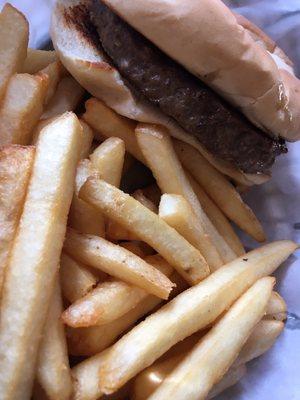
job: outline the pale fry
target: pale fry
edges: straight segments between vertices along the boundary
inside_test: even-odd
[[[47,394],[48,398],[51,400],[67,400],[70,398],[72,391],[72,382],[68,356],[67,346],[63,323],[60,318],[63,308],[59,281],[57,277],[55,284],[48,311],[46,323],[44,327],[43,337],[39,348],[37,368],[36,378],[38,382]]]
[[[193,147],[178,140],[174,140],[174,146],[178,156],[183,165],[200,184],[203,188],[215,202],[228,218],[235,222],[240,228],[246,232],[256,240],[260,242],[265,241],[265,235],[262,226],[252,211],[243,201],[240,195],[227,179],[216,169]]]
[[[208,400],[214,398],[228,388],[234,385],[240,381],[246,374],[247,370],[246,366],[242,364],[243,365],[241,365],[237,367],[231,367],[228,371],[219,382],[215,385],[213,387],[209,393],[208,394]]]
[[[182,195],[164,194],[161,198],[159,209],[159,216],[172,227],[175,229],[203,254],[211,270],[214,271],[223,265],[223,262],[214,246],[211,246],[211,242],[195,215],[190,205]]]
[[[238,236],[235,232],[232,226],[224,214],[205,192],[196,180],[186,171],[186,174],[191,184],[194,191],[198,198],[200,203],[208,217],[216,228],[226,241],[232,250],[239,256],[245,253],[244,247],[240,240]]]
[[[59,115],[67,111],[73,111],[77,106],[82,98],[84,93],[84,89],[71,77],[65,77],[60,81],[54,94],[49,102],[46,107],[41,118],[46,119],[54,117]]]
[[[94,274],[85,266],[69,257],[66,253],[62,252],[61,257],[60,277],[62,290],[63,295],[65,299],[72,303],[84,296],[94,288],[95,288],[98,282],[99,278]]]
[[[9,80],[11,76],[22,69],[22,66],[26,57],[29,35],[29,26],[25,16],[10,4],[5,4],[0,14],[0,101],[2,100]]]
[[[83,263],[91,266],[109,274],[130,284],[135,285],[145,290],[150,293],[162,298],[167,299],[174,285],[165,275],[139,257],[129,251],[102,238],[90,235],[85,235],[69,229],[67,235],[64,245],[65,251],[78,260]]]
[[[271,348],[275,342],[278,336],[280,335],[284,328],[284,324],[282,321],[268,320],[261,320],[257,325],[248,339],[246,343],[243,347],[238,357],[235,362],[235,365],[238,365],[246,363],[253,359],[258,357],[263,354]]]
[[[152,295],[149,295],[131,310],[119,318],[109,323],[104,325],[85,328],[68,328],[68,338],[69,350],[72,355],[82,355],[89,356],[97,354],[115,342],[118,337],[125,331],[132,327],[136,321],[151,311],[162,302],[162,299]]]
[[[86,201],[97,207],[108,217],[116,221],[134,233],[142,240],[147,243],[153,248],[175,268],[189,283],[194,284],[206,277],[209,273],[209,267],[198,250],[196,249],[172,228],[168,225],[154,213],[148,209],[132,197],[118,189],[101,180],[90,177],[80,191],[80,197]]]
[[[119,187],[122,175],[122,171],[124,162],[125,150],[125,146],[123,140],[116,137],[112,137],[107,139],[94,150],[94,152],[90,155],[90,159],[92,163],[93,168],[97,171],[102,179],[114,186]]]
[[[27,52],[27,56],[22,67],[20,72],[25,73],[34,74],[40,71],[45,68],[50,64],[55,62],[57,57],[55,51],[50,51],[28,48]]]
[[[34,76],[27,74],[15,74],[10,80],[0,108],[0,144],[30,144],[33,133],[33,129],[37,123],[43,111],[43,107],[47,91],[48,83],[48,74],[39,74]]]
[[[86,327],[96,325],[101,325],[109,323],[125,314],[135,307],[137,304],[148,296],[148,292],[120,281],[110,280],[105,282],[101,283],[84,297],[80,299],[65,310],[62,316],[64,322],[71,327]],[[159,270],[167,276],[169,276],[173,270],[159,255],[146,257],[146,261],[153,265]]]
[[[14,243],[9,261],[3,292],[0,322],[0,390],[2,399],[7,400],[19,398],[29,398],[33,382],[35,361],[52,289],[52,285],[58,268],[60,254],[64,238],[68,212],[71,201],[74,183],[76,166],[80,147],[79,133],[80,127],[78,120],[74,114],[67,113],[45,128],[41,133],[38,140],[33,170],[19,227]],[[12,324],[12,315],[18,315],[14,319]]]
[[[283,298],[277,293],[278,292],[273,291],[267,308],[266,313],[265,319],[274,319],[279,321],[283,321],[286,319],[287,315],[287,305]]]
[[[55,92],[58,84],[61,79],[65,73],[65,71],[63,66],[59,61],[55,61],[48,65],[42,70],[39,72],[46,74],[48,77],[48,86],[47,91],[44,102],[46,104],[48,104]]]
[[[96,138],[97,136],[101,139],[117,136],[124,141],[126,149],[130,154],[140,161],[145,164],[145,159],[142,154],[137,143],[134,132],[136,126],[136,122],[121,116],[111,109],[98,99],[92,98],[85,102],[86,110],[83,116],[84,120],[92,127],[95,132]]]
[[[34,147],[30,146],[26,147],[14,145],[4,147],[0,149],[0,227],[1,225],[0,234],[0,294],[1,294],[4,277],[9,255],[11,250],[17,227],[22,211],[35,153]]]
[[[173,147],[171,139],[166,129],[160,126],[147,124],[138,124],[135,132],[138,143],[156,180],[158,185],[163,193],[179,194],[183,196],[190,204],[203,229],[206,233],[211,241],[210,247],[214,246],[219,253],[224,262],[232,261],[236,256],[235,254],[224,239],[215,228],[203,210],[197,197],[193,190],[189,181],[185,174],[183,169]]]
[[[101,381],[100,386],[102,391],[107,394],[112,393],[145,368],[151,364],[174,345],[195,332],[209,325],[220,315],[246,290],[257,280],[265,276],[272,274],[281,263],[299,247],[292,241],[278,241],[252,251],[217,270],[202,282],[195,286],[183,292],[156,312],[148,317],[124,336],[115,344],[111,348],[105,364],[101,369]]]
[[[225,374],[233,362],[255,326],[262,317],[265,311],[275,280],[274,278],[266,277],[259,280],[249,289],[244,293],[215,326],[204,337],[166,378],[159,387],[149,398],[149,400],[169,399],[180,400],[186,399],[193,400],[204,400],[215,383],[217,383]]]

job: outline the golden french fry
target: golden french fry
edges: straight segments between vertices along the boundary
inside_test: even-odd
[[[218,383],[214,385],[210,392],[208,394],[208,400],[214,398],[228,388],[234,385],[240,381],[246,374],[247,370],[246,366],[242,364],[243,365],[241,365],[237,367],[231,367],[228,371]]]
[[[34,76],[27,74],[17,74],[11,77],[0,108],[0,144],[30,144],[33,133],[33,129],[37,123],[43,111],[43,106],[45,99],[49,80],[47,75],[42,73]]]
[[[164,194],[161,198],[159,209],[159,216],[172,227],[175,229],[202,253],[212,271],[213,271],[219,268],[223,263],[221,258],[215,247],[211,246],[211,242],[202,227],[198,219],[197,219],[190,205],[182,195]]]
[[[80,197],[86,201],[97,207],[108,217],[115,220],[138,236],[142,240],[147,243],[166,259],[189,283],[194,284],[198,282],[209,274],[209,268],[199,251],[192,246],[180,235],[155,214],[129,195],[101,180],[90,177],[80,191]]]
[[[0,14],[0,100],[2,100],[9,80],[11,76],[22,69],[22,66],[26,57],[29,35],[29,25],[24,15],[11,5],[7,3],[3,8]]]
[[[135,131],[138,143],[150,169],[151,169],[159,187],[163,193],[178,194],[183,196],[190,204],[203,229],[207,235],[207,244],[209,239],[211,240],[210,247],[215,247],[218,252],[225,263],[233,260],[236,256],[235,254],[224,239],[215,228],[203,210],[197,198],[174,150],[170,136],[165,128],[160,126],[148,124],[138,124]]]
[[[52,63],[53,63],[58,60],[57,59],[55,51],[50,51],[34,49],[28,48],[27,52],[27,56],[22,67],[20,72],[25,73],[34,74],[40,71],[45,68]]]
[[[266,313],[265,319],[274,319],[279,321],[283,321],[286,319],[287,313],[287,305],[283,298],[277,293],[278,292],[273,291],[267,308]]]
[[[101,325],[109,323],[124,315],[136,306],[140,302],[148,296],[147,292],[137,287],[131,286],[124,282],[115,280],[110,280],[100,284],[85,296],[77,301],[64,311],[62,316],[64,323],[72,327],[86,327],[96,325]],[[146,261],[153,265],[161,272],[169,277],[173,270],[159,255],[146,257]]]
[[[12,145],[0,148],[0,227],[1,225],[0,234],[0,294],[1,294],[4,276],[10,253],[23,207],[24,201],[33,163],[35,151],[34,147],[30,146],[25,147],[17,145]]]
[[[196,180],[186,171],[186,174],[198,199],[206,214],[218,231],[226,241],[232,250],[239,256],[245,253],[244,247],[240,240],[238,236],[235,232],[232,226],[224,214],[205,192]]]
[[[238,357],[235,362],[235,366],[246,363],[253,359],[258,357],[270,349],[273,345],[278,337],[284,329],[284,324],[282,321],[270,320],[261,320],[257,325],[248,339],[246,343],[243,347]]]
[[[68,212],[71,201],[80,146],[80,125],[74,113],[67,113],[46,127],[39,136],[33,168],[25,203],[18,230],[9,260],[3,292],[0,322],[0,392],[3,400],[7,400],[19,398],[29,398],[33,383],[34,371],[38,348],[50,298],[55,275],[58,269],[59,259],[64,238]],[[11,315],[18,315],[13,320]]]
[[[145,164],[145,160],[140,150],[135,137],[134,131],[136,126],[136,122],[121,116],[111,109],[98,99],[92,98],[85,102],[86,110],[82,118],[92,127],[95,132],[95,135],[102,139],[103,137],[107,138],[116,136],[123,140],[127,151],[138,160]]]
[[[93,168],[99,173],[102,179],[111,184],[115,186],[119,187],[121,179],[124,160],[125,152],[125,146],[123,140],[116,137],[112,137],[107,139],[95,149],[93,153],[89,156],[92,163]]]
[[[129,251],[102,238],[95,236],[81,234],[68,228],[68,230],[64,246],[65,251],[78,260],[83,263],[98,269],[126,282],[141,288],[148,292],[164,299],[167,299],[174,285],[165,275],[139,257]]]
[[[140,190],[136,190],[132,195],[134,198],[150,210],[156,213],[158,213],[158,209],[156,205],[149,199],[144,195],[143,190],[139,189]]]
[[[136,321],[148,313],[161,303],[162,299],[152,295],[148,295],[145,299],[138,303],[136,307],[117,319],[104,325],[84,328],[68,328],[67,332],[68,340],[69,350],[72,355],[79,355],[92,356],[102,351],[115,342],[118,337],[125,331],[132,327]]]
[[[178,140],[174,140],[173,143],[178,156],[183,165],[200,184],[209,195],[228,218],[235,222],[240,228],[246,232],[256,240],[260,242],[265,241],[265,235],[262,226],[250,208],[245,204],[240,195],[227,179],[216,169],[193,147]]]
[[[61,295],[61,291],[58,277],[57,276],[47,315],[47,319],[44,328],[43,337],[39,348],[37,368],[36,379],[51,400],[67,400],[70,398],[72,391],[72,381],[69,363],[66,339],[63,324],[60,318],[63,309]]]
[[[269,277],[264,277],[256,282],[254,285],[243,294],[222,318],[204,337],[166,378],[159,387],[149,398],[149,400],[167,399],[171,398],[175,399],[204,400],[212,388],[225,374],[238,355],[244,343],[250,335],[252,330],[262,317],[264,313],[276,279]]]
[[[83,297],[94,288],[95,288],[99,280],[99,278],[94,274],[85,266],[69,257],[66,253],[62,252],[61,257],[60,277],[63,296],[70,302],[72,303],[79,299]]]
[[[104,366],[101,369],[101,376],[100,389],[106,394],[112,393],[145,368],[151,364],[174,345],[195,332],[208,326],[220,315],[246,290],[257,280],[273,273],[282,262],[297,249],[298,245],[291,241],[279,241],[264,246],[254,250],[224,266],[219,269],[197,285],[185,291],[151,315],[125,335],[115,344],[111,347]]]
[[[73,111],[77,106],[82,98],[84,93],[84,89],[71,77],[65,77],[60,81],[54,94],[51,99],[48,103],[42,115],[41,119],[46,119],[54,117],[62,114],[67,111]]]

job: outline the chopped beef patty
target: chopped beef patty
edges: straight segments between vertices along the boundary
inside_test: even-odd
[[[148,40],[121,19],[99,0],[93,0],[91,8],[91,18],[96,28],[103,48],[121,74],[135,90],[161,109],[164,113],[171,117],[189,134],[193,135],[212,154],[235,165],[241,170],[248,173],[260,173],[267,172],[275,161],[275,157],[287,151],[283,140],[276,140],[271,138],[250,122],[240,113],[207,86],[163,53]]]

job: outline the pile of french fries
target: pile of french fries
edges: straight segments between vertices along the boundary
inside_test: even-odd
[[[1,299],[0,320],[0,399],[5,400],[35,399],[64,400],[130,399],[137,400],[196,400],[212,398],[244,377],[247,363],[267,351],[283,330],[287,304],[274,289],[275,279],[269,276],[297,249],[297,244],[287,240],[266,244],[247,253],[232,226],[231,221],[259,242],[266,240],[262,227],[233,184],[217,170],[194,148],[171,137],[164,127],[132,121],[118,115],[98,99],[88,98],[83,115],[75,115],[79,105],[82,110],[83,89],[65,70],[54,52],[28,49],[28,22],[19,11],[7,3],[0,14],[0,288]],[[155,180],[151,186],[142,185],[129,194],[122,189],[130,176],[140,174],[140,162],[151,170]]]

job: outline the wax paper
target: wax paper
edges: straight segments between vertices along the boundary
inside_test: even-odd
[[[289,313],[285,330],[271,351],[249,364],[247,375],[241,382],[218,397],[219,400],[300,400],[300,255],[298,251],[277,273],[277,289],[287,301]],[[279,239],[292,239],[300,243],[300,142],[289,146],[289,154],[279,158],[273,170],[272,179],[267,183],[259,187],[255,187],[248,193],[244,195],[247,201],[261,220],[267,233],[269,241]],[[294,62],[296,73],[300,76],[300,0],[227,0],[226,3],[240,13],[246,16],[267,32],[286,52]],[[51,10],[54,0],[15,0],[10,2],[15,5],[25,13],[30,22],[30,47],[42,48],[46,46],[49,39],[49,27]],[[249,249],[258,245],[243,235],[244,242]],[[0,6],[6,1],[0,0]]]

